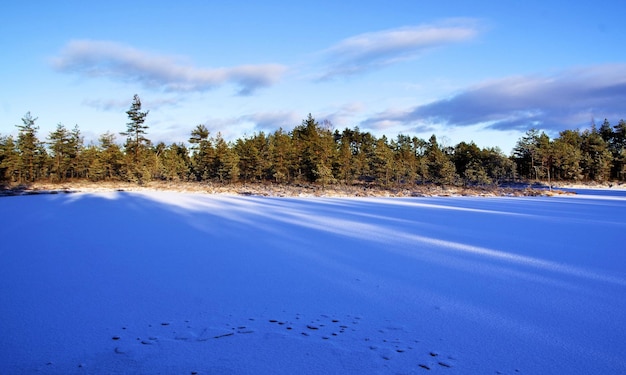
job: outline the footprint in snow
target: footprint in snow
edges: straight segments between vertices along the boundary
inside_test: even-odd
[[[369,350],[375,353],[384,361],[391,361],[397,356],[414,356],[418,367],[423,370],[448,369],[453,367],[454,357],[444,356],[434,351],[427,351],[425,355],[418,355],[415,347],[423,345],[401,326],[394,326],[388,321],[378,328],[365,325],[361,328],[360,323],[364,321],[361,316],[349,315],[342,316],[323,314],[309,318],[305,314],[297,313],[286,319],[284,310],[282,318],[277,316],[268,318],[250,317],[244,322],[231,321],[219,324],[200,324],[186,320],[180,322],[174,321],[163,321],[148,325],[142,329],[135,329],[129,326],[122,326],[119,332],[110,337],[115,344],[114,353],[122,355],[129,353],[131,344],[140,347],[158,347],[159,340],[171,340],[182,344],[201,343],[214,340],[228,340],[238,336],[253,335],[258,332],[263,333],[278,332],[282,334],[303,340],[338,341],[358,350],[354,345],[362,341],[364,350]]]

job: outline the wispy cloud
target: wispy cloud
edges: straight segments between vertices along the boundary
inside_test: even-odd
[[[58,56],[52,59],[52,66],[58,71],[83,75],[89,77],[105,77],[118,80],[138,82],[147,87],[161,89],[165,91],[178,92],[205,91],[230,83],[238,86],[240,95],[251,95],[255,90],[275,84],[286,71],[286,67],[278,64],[252,65],[245,65],[223,68],[204,68],[182,63],[180,58],[150,53],[122,44],[108,41],[76,40],[68,43],[62,50]]]
[[[293,111],[275,111],[273,112],[258,112],[240,117],[239,120],[253,123],[256,130],[260,131],[273,132],[281,128],[286,131],[291,131],[295,126],[300,124],[305,115],[297,113]]]
[[[343,40],[325,51],[329,64],[321,79],[329,79],[337,77],[358,74],[395,63],[404,60],[414,58],[427,50],[455,43],[464,42],[475,38],[480,32],[477,21],[466,19],[455,19],[436,24],[423,25],[406,27],[361,34]]]
[[[593,117],[604,118],[625,117],[624,104],[626,100],[626,64],[612,64],[591,66],[572,69],[553,75],[515,76],[486,82],[467,89],[449,98],[404,110],[391,110],[379,113],[364,122],[364,126],[373,127],[396,126],[400,125],[425,126],[436,124],[454,126],[471,126],[481,124],[489,128],[499,130],[525,130],[534,127],[550,130],[559,130],[587,125]]]
[[[123,111],[131,107],[132,101],[131,97],[124,99],[85,99],[82,104],[84,105],[104,111]],[[160,99],[151,99],[147,101],[141,100],[144,107],[152,111],[165,106],[175,106],[179,104],[179,100],[171,98],[162,98]]]

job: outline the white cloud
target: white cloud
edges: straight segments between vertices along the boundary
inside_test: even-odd
[[[376,68],[389,65],[399,61],[414,58],[428,49],[471,40],[479,34],[479,29],[476,21],[467,19],[461,20],[456,19],[439,24],[412,26],[361,34],[343,40],[325,51],[330,63],[326,72],[322,75],[322,79],[327,79],[339,76],[345,76],[364,72]]]
[[[293,111],[275,111],[273,112],[260,112],[247,115],[241,117],[240,120],[245,121],[252,122],[256,130],[269,132],[273,132],[281,128],[286,131],[291,131],[295,126],[300,124],[305,115],[297,113]]]
[[[122,44],[108,41],[78,40],[68,43],[57,57],[52,59],[52,65],[57,71],[79,74],[89,77],[107,77],[113,79],[138,82],[147,87],[177,92],[202,91],[209,90],[230,83],[238,85],[240,95],[248,95],[260,88],[270,86],[278,81],[286,71],[286,67],[278,64],[246,65],[224,68],[202,68],[180,63],[180,58],[164,55],[153,54]]]

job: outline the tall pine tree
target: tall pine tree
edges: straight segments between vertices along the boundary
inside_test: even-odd
[[[138,162],[140,153],[145,146],[149,145],[150,141],[145,136],[148,126],[144,125],[144,123],[149,111],[141,112],[142,104],[139,96],[135,93],[130,109],[126,112],[130,120],[127,124],[127,131],[119,133],[127,138],[125,146],[127,154],[129,152],[133,154],[133,160],[136,164]]]

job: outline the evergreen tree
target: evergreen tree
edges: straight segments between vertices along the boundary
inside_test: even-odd
[[[393,175],[394,163],[394,155],[393,151],[388,143],[387,138],[384,136],[377,140],[373,158],[372,161],[372,167],[373,177],[380,183],[386,186],[390,184]]]
[[[20,159],[16,143],[11,135],[4,137],[0,137],[0,181],[14,182],[18,180],[20,165]]]
[[[280,183],[289,182],[294,174],[295,167],[294,164],[294,154],[295,152],[293,147],[292,138],[281,128],[273,133],[270,137],[269,143],[270,145],[270,160],[271,160],[269,173],[275,182]]]
[[[524,137],[519,140],[513,150],[513,158],[516,164],[517,168],[516,168],[521,177],[526,178],[538,178],[535,167],[536,163],[538,148],[538,144],[540,135],[539,130],[533,128],[527,131]]]
[[[299,176],[310,182],[319,182],[323,185],[333,182],[332,167],[334,157],[335,143],[331,132],[328,128],[322,128],[318,122],[309,114],[307,119],[303,120],[301,125],[296,127],[293,132],[293,139],[296,150],[298,150],[298,172]]]
[[[589,131],[587,130],[583,132],[582,137],[581,149],[582,153],[581,164],[582,170],[585,177],[590,180],[601,182],[608,180],[612,164],[612,156],[607,145],[599,133],[594,127]]]
[[[154,148],[153,152],[155,159],[155,163],[153,173],[153,178],[158,180],[173,181],[183,181],[187,180],[190,171],[190,167],[187,148],[182,144],[174,143],[168,146],[165,143],[161,142]]]
[[[83,159],[82,153],[84,149],[84,140],[79,129],[77,123],[70,132],[70,143],[69,148],[70,156],[70,165],[71,169],[70,174],[71,177],[85,177],[84,175],[88,170],[90,162]]]
[[[92,163],[91,168],[94,174],[92,178],[107,180],[116,180],[122,178],[122,168],[124,161],[124,156],[120,147],[115,141],[115,136],[113,133],[107,132],[99,136],[99,144],[97,148],[98,152],[98,156]]]
[[[515,176],[515,166],[512,160],[506,157],[499,148],[487,148],[482,150],[482,163],[491,181],[498,184],[506,180],[512,180]]]
[[[463,177],[465,184],[476,183],[484,183],[485,178],[482,178],[482,173],[486,174],[482,165],[481,149],[473,142],[468,143],[462,142],[455,146],[454,151],[452,156],[452,160],[455,166],[455,169],[459,176]],[[465,172],[469,169],[471,170],[467,173]]]
[[[614,126],[615,131],[614,132],[613,152],[614,154],[614,176],[621,180],[626,180],[626,120],[621,119],[618,124],[619,125]]]
[[[37,118],[33,118],[29,111],[22,119],[23,125],[16,125],[18,129],[17,147],[19,155],[20,161],[18,176],[18,182],[33,182],[38,178],[43,176],[43,168],[45,164],[47,155],[43,146],[37,137],[37,132],[39,127],[34,124]]]
[[[200,124],[191,132],[191,136],[189,140],[191,144],[192,155],[191,160],[191,170],[193,175],[197,181],[208,180],[213,178],[213,167],[215,156],[215,152],[212,141],[209,137],[210,133],[204,124]]]
[[[215,153],[214,170],[218,181],[223,183],[226,182],[237,182],[239,175],[239,159],[236,153],[222,137],[220,133],[218,133],[215,142]]]
[[[145,119],[149,111],[142,112],[142,104],[138,95],[134,95],[133,101],[129,110],[126,112],[130,120],[127,124],[127,131],[119,133],[128,138],[125,144],[126,158],[124,165],[126,177],[128,180],[137,182],[141,184],[145,180],[149,180],[151,176],[153,164],[151,165],[149,148],[151,144],[150,140],[145,136],[148,126],[144,125]]]
[[[428,144],[425,156],[426,160],[426,165],[429,181],[438,185],[449,185],[454,183],[456,179],[456,175],[454,165],[447,155],[443,152],[439,146],[435,135],[432,135],[428,142]]]
[[[148,126],[144,125],[145,119],[150,111],[142,112],[142,104],[139,96],[135,93],[130,109],[126,112],[130,120],[127,124],[127,131],[119,133],[127,138],[125,146],[126,152],[133,154],[132,160],[136,165],[139,161],[139,157],[142,150],[151,142],[145,137]]]
[[[565,137],[563,137],[563,132],[561,132],[561,137],[554,140],[553,145],[554,167],[554,178],[558,180],[559,179],[573,180],[574,181],[582,179],[582,170],[580,166],[581,158],[581,152],[580,148],[573,144]]]
[[[338,180],[345,184],[350,184],[356,179],[356,172],[353,161],[352,140],[352,135],[353,133],[350,129],[346,128],[340,135],[338,131],[335,132],[334,137],[335,141],[338,145],[337,156],[334,166],[334,170]]]
[[[415,183],[417,178],[418,160],[416,152],[414,148],[414,140],[407,135],[399,134],[397,137],[395,142],[392,142],[392,147],[394,150],[394,162],[396,174],[395,178],[397,182],[410,183]]]
[[[48,138],[48,143],[53,163],[51,171],[51,176],[56,180],[65,180],[68,176],[70,170],[72,166],[71,159],[74,149],[72,146],[72,141],[70,137],[70,133],[63,124],[59,123],[55,131],[51,132]]]
[[[247,138],[241,139],[241,138],[236,141],[234,149],[238,156],[239,162],[238,166],[240,175],[244,182],[248,182],[252,179],[260,178],[261,173],[257,172],[260,167],[261,155],[252,138]]]

